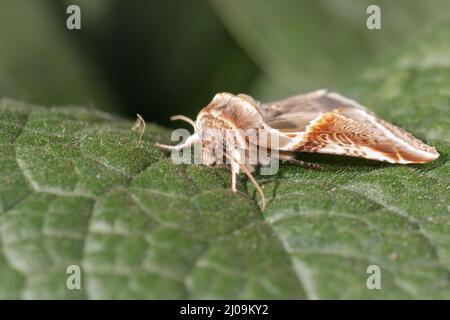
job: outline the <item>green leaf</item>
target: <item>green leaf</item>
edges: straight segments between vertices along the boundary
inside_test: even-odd
[[[449,141],[450,67],[449,26],[444,26],[370,70],[356,84],[345,89],[344,93],[363,102],[388,120],[400,125],[437,148],[442,155],[437,161],[424,165],[392,165],[342,157],[308,155],[303,158],[323,163],[327,170],[320,172],[284,164],[275,176],[258,177],[268,200],[267,210],[260,212],[253,186],[242,176],[237,194],[231,193],[229,172],[223,169],[194,165],[174,165],[168,156],[153,147],[155,140],[168,142],[170,131],[148,123],[142,143],[138,146],[139,134],[130,130],[131,122],[101,112],[75,107],[42,108],[8,100],[0,102],[0,298],[355,298],[448,298],[450,294],[450,229]],[[81,290],[69,290],[66,286],[68,265],[78,265],[81,269]],[[378,265],[381,270],[381,290],[369,290],[366,286],[368,265]]]

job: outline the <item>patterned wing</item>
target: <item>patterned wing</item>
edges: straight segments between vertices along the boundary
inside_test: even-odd
[[[335,93],[330,93],[324,90],[320,90],[304,95],[297,96],[261,106],[265,123],[272,128],[287,134],[292,138],[292,142],[282,148],[284,150],[321,153],[352,156],[394,163],[424,163],[432,161],[439,156],[435,149],[425,144],[400,128],[376,117],[364,107],[354,101]]]

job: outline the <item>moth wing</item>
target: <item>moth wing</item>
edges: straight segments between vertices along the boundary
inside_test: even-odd
[[[331,112],[340,107],[352,108],[370,113],[370,111],[355,101],[333,92],[330,92],[325,89],[321,89],[305,94],[301,94],[278,101],[262,104],[261,108],[264,121],[271,127],[278,129],[283,132],[305,132],[308,125],[324,113]]]
[[[367,110],[367,109],[355,101],[347,98],[337,93],[329,91],[325,89],[321,89],[309,93],[296,95],[282,100],[261,104],[260,107],[264,119],[273,119],[279,117],[285,117],[287,114],[301,112],[306,112],[310,113],[325,112],[331,111],[341,106],[345,106],[358,109]]]
[[[435,149],[425,144],[400,128],[376,117],[364,107],[354,101],[335,93],[330,93],[325,90],[319,90],[308,94],[297,96],[269,104],[264,105],[263,116],[266,124],[273,129],[279,131],[281,135],[289,137],[291,141],[281,146],[280,150],[321,153],[353,156],[394,163],[425,163],[436,159],[439,155]]]

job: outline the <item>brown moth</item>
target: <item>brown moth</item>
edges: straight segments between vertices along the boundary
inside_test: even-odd
[[[283,100],[267,103],[262,103],[245,94],[217,93],[209,104],[200,111],[195,122],[183,116],[173,116],[171,120],[183,120],[189,122],[196,131],[182,144],[172,146],[157,144],[158,147],[170,150],[181,150],[197,143],[201,145],[201,163],[208,166],[215,165],[217,159],[215,152],[220,147],[217,141],[225,140],[231,146],[231,151],[222,153],[230,162],[232,177],[232,190],[236,193],[236,176],[241,170],[248,176],[261,196],[263,210],[265,205],[265,199],[261,189],[251,174],[254,166],[242,161],[242,154],[238,150],[249,150],[249,141],[239,132],[251,129],[266,132],[277,139],[277,144],[272,144],[273,138],[269,139],[263,147],[269,150],[276,150],[277,159],[308,166],[315,166],[294,159],[295,152],[308,152],[350,156],[401,164],[430,162],[439,157],[438,152],[402,129],[377,117],[367,109],[358,103],[333,92],[322,89],[310,93],[297,95]],[[231,135],[225,135],[225,131],[235,132]],[[217,129],[210,133],[209,129]]]

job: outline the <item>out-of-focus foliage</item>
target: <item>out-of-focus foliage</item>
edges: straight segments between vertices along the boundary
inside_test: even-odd
[[[148,120],[164,123],[168,123],[170,115],[184,113],[193,116],[198,109],[205,105],[214,93],[221,90],[236,91],[247,89],[258,69],[231,37],[205,1],[201,0],[181,1],[172,0],[166,1],[83,0],[65,1],[39,0],[30,2],[25,0],[12,1],[2,0],[0,7],[0,52],[0,95],[22,99],[30,102],[46,104],[72,104],[93,105],[104,110],[113,110],[134,118],[136,113],[140,113]],[[78,4],[81,9],[81,30],[67,30],[66,25],[66,7],[70,4]]]
[[[398,46],[436,24],[450,19],[450,2],[445,0],[430,1],[414,0],[326,0],[308,1],[286,0],[273,1],[269,0],[209,0],[215,10],[243,48],[252,56],[264,72],[254,85],[252,92],[261,99],[274,98],[324,87],[330,88],[350,82],[377,59],[387,54]],[[374,3],[381,8],[381,30],[370,30],[365,26],[368,15],[365,10]]]
[[[116,110],[115,96],[108,83],[101,75],[96,61],[83,56],[80,48],[74,40],[73,34],[66,32],[65,21],[60,22],[54,14],[50,3],[44,0],[32,1],[20,0],[14,1],[0,0],[0,96],[13,97],[36,103],[55,104],[74,104],[93,105],[110,110]],[[60,15],[65,18],[65,8]]]
[[[421,0],[279,0],[194,0],[186,1],[66,0],[62,1],[44,0],[0,0],[0,95],[46,105],[77,104],[91,106],[133,118],[139,112],[149,121],[167,124],[171,115],[181,113],[193,117],[218,91],[247,92],[262,100],[275,98],[320,87],[332,88],[350,82],[369,65],[432,25],[450,18],[450,2],[446,0],[425,1]],[[66,28],[66,7],[70,4],[79,4],[82,14],[82,30],[70,31]],[[366,28],[366,9],[369,4],[378,4],[381,8],[382,29],[371,31]]]

